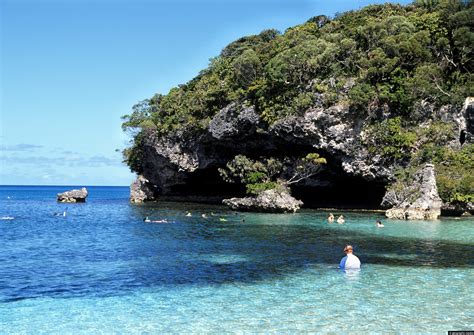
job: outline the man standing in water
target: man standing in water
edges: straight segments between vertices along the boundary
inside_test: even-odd
[[[344,269],[360,269],[361,263],[358,257],[353,254],[353,247],[350,245],[346,245],[344,249],[345,254],[347,255],[341,259],[339,266],[339,268]]]

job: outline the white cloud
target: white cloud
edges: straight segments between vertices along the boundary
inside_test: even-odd
[[[31,151],[31,150],[43,148],[43,146],[41,145],[32,144],[20,143],[21,144],[9,145],[4,145],[0,146],[0,151]]]

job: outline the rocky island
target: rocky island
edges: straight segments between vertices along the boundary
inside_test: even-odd
[[[57,194],[57,201],[59,202],[76,203],[83,203],[85,202],[88,195],[88,190],[84,187],[80,188],[82,189],[75,189],[60,193]]]
[[[472,4],[461,2],[443,2],[435,6],[421,1],[407,6],[390,4],[370,6],[333,17],[317,16],[300,25],[287,29],[283,34],[275,30],[266,30],[257,35],[243,37],[225,47],[197,77],[164,95],[158,94],[135,105],[131,114],[123,117],[123,129],[132,135],[130,147],[124,150],[125,161],[138,176],[131,188],[131,201],[135,203],[158,200],[222,202],[235,209],[282,212],[294,212],[302,206],[321,207],[387,209],[387,216],[400,219],[435,219],[440,215],[473,214],[474,186],[474,126],[473,57],[472,48],[474,13]]]

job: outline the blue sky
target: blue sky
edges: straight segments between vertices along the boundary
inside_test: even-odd
[[[127,185],[135,178],[121,162],[121,154],[115,149],[123,149],[128,141],[126,134],[122,133],[120,116],[129,113],[132,105],[158,92],[165,93],[172,87],[189,80],[208,64],[209,58],[216,56],[227,44],[244,35],[256,34],[265,29],[275,28],[281,31],[319,14],[329,15],[385,1],[367,0],[240,0],[201,1],[117,0],[0,0],[1,22],[0,30],[1,42],[0,65],[1,72],[0,95],[0,184],[41,185]],[[411,1],[398,1],[405,4]]]

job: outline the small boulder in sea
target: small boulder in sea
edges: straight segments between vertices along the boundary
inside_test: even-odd
[[[78,202],[82,203],[85,202],[88,195],[88,190],[84,187],[80,189],[81,190],[75,189],[57,194],[57,201],[60,202],[74,203]]]
[[[236,198],[226,199],[223,200],[223,204],[228,205],[231,209],[236,210],[259,212],[272,212],[276,213],[289,212],[295,212],[299,209],[303,202],[294,198],[286,190],[273,189],[262,192],[255,197]]]

